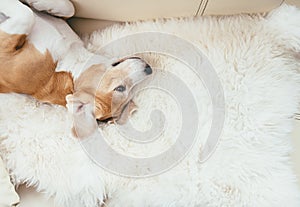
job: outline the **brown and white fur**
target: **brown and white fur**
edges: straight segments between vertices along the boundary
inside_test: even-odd
[[[131,96],[130,90],[148,75],[152,73],[151,67],[142,60],[138,58],[126,58],[121,60],[116,63],[111,63],[107,58],[91,53],[85,49],[82,42],[79,38],[66,23],[64,20],[39,12],[34,12],[27,6],[17,0],[1,0],[0,7],[0,92],[4,93],[13,92],[31,95],[40,101],[63,105],[66,105],[66,95],[69,110],[76,115],[87,109],[88,104],[91,109],[88,113],[94,118],[102,120],[109,118],[115,118],[121,115],[125,107],[130,108],[135,104],[129,103]],[[46,11],[57,16],[69,17],[73,15],[74,9],[71,3],[66,0],[25,0],[25,2],[40,11]],[[112,99],[113,96],[117,98]]]

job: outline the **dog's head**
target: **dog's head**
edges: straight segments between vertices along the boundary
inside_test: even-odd
[[[133,88],[144,80],[152,73],[152,69],[146,62],[139,58],[135,57],[122,59],[109,65],[101,64],[96,64],[85,70],[75,82],[74,87],[74,94],[67,96],[67,106],[74,116],[74,122],[78,121],[78,125],[83,122],[90,123],[88,122],[95,123],[96,119],[101,121],[111,119],[119,119],[123,113],[126,113],[134,105],[130,102],[133,95]],[[77,126],[75,122],[76,133],[78,137],[84,137],[88,136],[89,127],[85,127],[84,133],[78,132],[82,126]],[[94,120],[87,121],[87,117]],[[96,124],[93,124],[93,128],[95,128]]]

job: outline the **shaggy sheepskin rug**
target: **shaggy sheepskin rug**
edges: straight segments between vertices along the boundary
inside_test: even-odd
[[[192,146],[181,160],[176,160],[175,165],[157,174],[134,177],[134,170],[130,176],[105,168],[90,156],[79,141],[72,137],[70,131],[72,120],[66,109],[62,107],[38,103],[30,97],[13,94],[1,94],[0,121],[1,154],[16,185],[23,183],[32,186],[52,197],[58,205],[66,207],[97,207],[105,202],[105,206],[139,207],[186,206],[274,207],[288,206],[293,207],[300,207],[300,193],[290,161],[291,144],[290,133],[293,128],[293,117],[299,108],[300,92],[299,54],[300,50],[300,11],[294,7],[284,5],[267,14],[220,17],[205,17],[142,22],[114,26],[94,33],[85,39],[87,48],[110,57],[117,57],[132,53],[141,46],[140,41],[123,41],[122,45],[118,44],[119,38],[150,32],[155,34],[143,42],[143,48],[148,51],[141,54],[159,73],[173,74],[180,79],[193,95],[198,111],[198,130]],[[137,94],[134,99],[138,109],[129,120],[137,129],[146,130],[152,127],[151,110],[156,109],[164,112],[166,126],[156,139],[149,142],[134,142],[124,137],[115,124],[101,126],[101,130],[109,146],[124,156],[139,157],[152,157],[167,150],[176,142],[175,138],[179,128],[187,121],[189,127],[193,128],[193,123],[183,119],[184,115],[178,104],[171,95],[163,91],[149,88]],[[223,88],[225,101],[225,117],[222,132],[217,145],[211,155],[205,161],[201,158],[204,142],[210,130],[214,108],[205,81],[200,79],[185,62],[196,62],[190,50],[175,44],[172,38],[162,42],[158,34],[166,34],[188,42],[203,52],[211,63]],[[156,44],[174,50],[191,58],[182,60],[160,51],[152,51],[151,46]],[[108,161],[125,169],[131,167],[116,163],[107,156]],[[151,78],[154,82],[157,73]]]

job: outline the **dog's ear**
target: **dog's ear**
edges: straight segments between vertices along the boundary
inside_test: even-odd
[[[98,126],[94,113],[94,104],[93,99],[90,100],[89,98],[84,95],[82,97],[79,93],[74,95],[68,95],[66,96],[67,106],[68,111],[72,114],[73,120],[73,122],[72,133],[74,137],[81,139],[87,138],[94,134],[97,129],[98,131]]]

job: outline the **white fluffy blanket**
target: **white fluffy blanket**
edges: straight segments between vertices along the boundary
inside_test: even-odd
[[[267,15],[246,15],[223,17],[204,17],[118,25],[93,34],[87,41],[88,49],[97,52],[102,46],[127,35],[143,32],[159,32],[173,34],[197,46],[209,59],[216,71],[224,89],[226,115],[223,131],[215,151],[206,162],[199,162],[203,141],[197,138],[192,148],[183,160],[179,160],[176,166],[157,175],[141,178],[125,177],[109,172],[91,160],[77,140],[72,137],[70,131],[72,121],[65,108],[41,104],[26,96],[10,94],[1,94],[0,123],[1,153],[16,184],[25,182],[54,197],[56,202],[66,207],[97,207],[105,197],[107,206],[137,207],[148,206],[154,207],[169,206],[221,206],[278,207],[285,206],[296,207],[300,206],[300,194],[292,168],[289,155],[291,151],[290,134],[293,127],[293,115],[297,112],[300,99],[299,55],[300,49],[300,11],[293,7],[283,5]],[[105,126],[101,129],[106,136],[106,141],[112,148],[125,156],[150,157],[167,150],[174,142],[174,135],[181,125],[180,110],[172,98],[161,91],[148,89],[138,94],[134,99],[139,108],[130,121],[138,128],[144,130],[152,126],[148,115],[154,108],[164,111],[168,123],[166,128],[155,141],[148,143],[136,143],[122,137],[115,125]],[[153,66],[167,72],[172,72],[182,79],[194,95],[198,109],[199,125],[198,137],[205,137],[210,129],[213,110],[209,95],[204,85],[182,61],[165,54],[152,53],[143,55]],[[112,57],[119,56],[129,53],[139,46],[134,41],[121,45],[117,44],[104,50],[105,54]],[[143,43],[150,46],[159,40],[154,37],[151,41],[147,40]],[[165,41],[163,47],[172,47],[171,42]],[[183,54],[190,54],[187,49]]]

